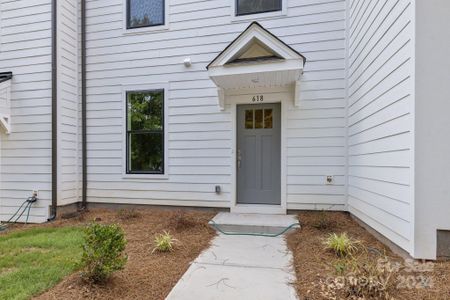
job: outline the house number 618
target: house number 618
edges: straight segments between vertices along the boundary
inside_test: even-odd
[[[253,102],[263,102],[264,100],[264,96],[262,95],[255,95],[257,96],[253,96],[252,101]]]

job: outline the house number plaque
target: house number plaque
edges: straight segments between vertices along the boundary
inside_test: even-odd
[[[264,100],[264,96],[262,95],[255,95],[254,97],[253,95],[252,102],[263,102]]]

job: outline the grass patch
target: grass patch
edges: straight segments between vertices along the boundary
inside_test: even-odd
[[[61,227],[59,228],[37,228],[9,234],[9,235],[0,236],[0,299],[28,299],[32,296],[40,293],[54,286],[62,279],[66,276],[72,273],[78,268],[82,250],[81,248],[82,240],[82,229],[75,227]]]

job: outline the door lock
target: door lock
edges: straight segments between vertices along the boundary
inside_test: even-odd
[[[242,150],[238,149],[237,156],[237,166],[239,170],[241,167],[241,159],[242,161],[241,151]]]

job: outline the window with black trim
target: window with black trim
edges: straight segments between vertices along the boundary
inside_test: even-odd
[[[127,174],[164,174],[164,90],[151,90],[147,91],[130,91],[126,93],[127,101],[127,108],[126,117],[127,121],[126,130],[126,153],[127,157],[126,170]]]
[[[239,16],[253,14],[269,12],[278,11],[282,11],[282,0],[233,0],[236,1],[236,15]]]
[[[127,28],[129,29],[147,27],[163,25],[165,24],[165,1],[169,0],[127,0]]]

